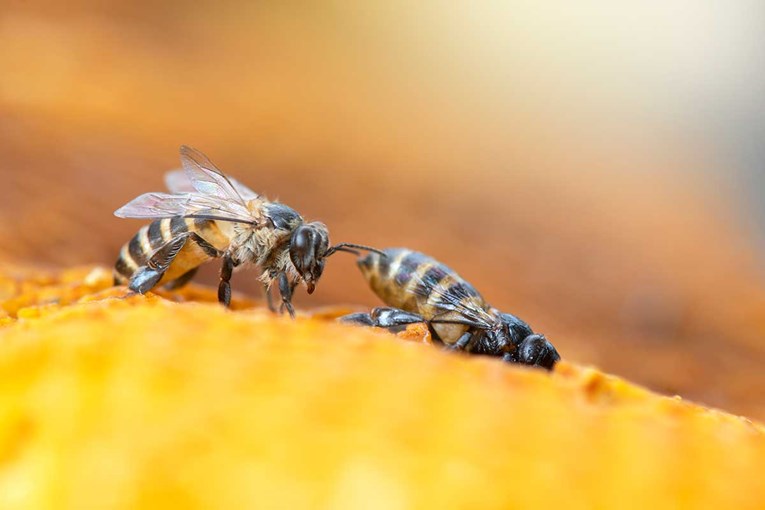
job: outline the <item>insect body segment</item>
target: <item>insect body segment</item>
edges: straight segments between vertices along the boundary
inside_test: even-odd
[[[144,293],[157,284],[174,284],[179,286],[187,282],[179,281],[183,276],[189,280],[200,264],[214,258],[219,257],[229,238],[222,234],[215,223],[209,220],[187,219],[180,216],[153,221],[150,225],[142,227],[129,243],[122,248],[115,266],[115,284],[127,284],[140,268],[153,266],[154,270],[163,270],[159,280],[147,288],[141,289]]]
[[[489,305],[475,288],[447,266],[424,254],[403,248],[389,248],[380,253],[370,253],[358,260],[358,265],[373,290],[390,308],[376,308],[369,314],[354,314],[344,317],[342,321],[393,329],[417,322],[426,322],[434,338],[442,342],[450,349],[501,357],[506,361],[551,368],[560,357],[554,347],[541,335],[534,334],[529,325],[512,315],[500,312]]]
[[[373,291],[389,306],[418,314],[423,317],[430,318],[437,317],[443,321],[450,319],[459,320],[467,315],[477,321],[491,321],[491,317],[483,311],[486,305],[479,293],[451,269],[424,254],[406,249],[385,249],[386,257],[376,254],[359,259],[358,264],[363,274],[368,280]],[[432,325],[444,343],[450,344],[457,340],[467,328],[464,324],[441,322]]]
[[[153,223],[143,227],[122,249],[115,266],[115,284],[127,284],[132,291],[144,293],[159,285],[178,287],[188,282],[202,263],[218,257],[223,261],[218,295],[221,302],[228,306],[231,297],[230,280],[233,270],[240,265],[253,264],[259,266],[262,272],[259,279],[263,283],[272,311],[276,309],[271,300],[270,289],[276,282],[282,298],[282,308],[294,316],[291,300],[295,288],[302,282],[311,294],[323,271],[326,258],[337,251],[348,251],[358,254],[354,249],[371,249],[364,246],[346,243],[330,246],[328,228],[321,222],[305,222],[299,213],[284,204],[270,201],[222,173],[205,155],[184,145],[180,150],[183,169],[168,173],[165,180],[170,193],[145,193],[114,212],[117,217],[153,219]]]

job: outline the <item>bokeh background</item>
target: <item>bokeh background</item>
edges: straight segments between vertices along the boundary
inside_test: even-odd
[[[120,247],[142,223],[113,218],[112,211],[141,192],[162,189],[162,173],[178,165],[177,147],[183,143],[202,149],[223,169],[254,188],[328,224],[334,240],[414,247],[438,257],[473,282],[493,305],[524,318],[552,340],[566,359],[597,366],[650,387],[765,420],[765,292],[762,249],[765,148],[765,5],[760,1],[627,1],[368,2],[123,1],[5,2],[0,7],[0,260],[50,266],[112,264]],[[331,262],[315,295],[297,298],[302,306],[343,303],[371,306],[378,303],[357,273],[352,257],[339,255]],[[254,271],[236,274],[234,290],[257,294]],[[209,267],[201,280],[214,283],[216,268]]]

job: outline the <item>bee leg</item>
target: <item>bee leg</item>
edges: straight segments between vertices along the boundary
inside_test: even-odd
[[[227,254],[223,256],[223,261],[220,272],[220,281],[218,291],[218,299],[221,304],[228,308],[230,306],[231,294],[231,290],[230,281],[235,264],[233,259]]]
[[[294,308],[291,302],[292,296],[295,286],[296,285],[290,283],[286,273],[281,273],[279,280],[279,288],[282,299],[282,305],[288,312],[291,318],[295,319],[295,313]]]
[[[137,270],[131,278],[129,285],[129,289],[140,294],[144,294],[154,288],[162,277],[164,273],[146,266],[143,266]]]
[[[179,236],[162,247],[154,253],[146,265],[138,269],[131,278],[129,285],[130,290],[137,293],[144,294],[152,289],[160,280],[178,253],[184,245],[188,236]]]
[[[362,313],[356,313],[347,315],[339,318],[338,320],[344,323],[385,328],[392,332],[400,331],[410,324],[427,322],[422,316],[399,309],[387,307],[379,307],[372,310],[370,314]]]
[[[277,309],[272,297],[270,286],[266,284],[265,286],[264,284],[264,293],[266,297],[267,305],[269,310],[274,313],[277,313]]]
[[[187,284],[194,276],[198,270],[198,268],[194,268],[181,275],[181,276],[172,281],[167,283],[164,287],[168,290],[176,290],[181,288]]]
[[[444,350],[449,351],[464,351],[475,338],[475,334],[471,331],[467,331],[462,335],[460,337],[457,341],[452,344],[445,345]]]
[[[405,327],[410,324],[426,322],[421,315],[395,308],[387,307],[378,307],[371,310],[370,317],[374,320],[375,326],[388,329],[401,327]]]
[[[376,325],[370,314],[361,312],[360,313],[356,313],[345,315],[341,317],[337,318],[337,321],[343,323],[356,325],[367,326],[371,327]]]

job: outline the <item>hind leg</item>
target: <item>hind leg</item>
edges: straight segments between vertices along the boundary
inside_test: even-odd
[[[450,351],[465,351],[476,338],[475,332],[471,331],[466,331],[454,344],[445,344],[433,327],[432,322],[417,314],[399,309],[386,307],[379,307],[372,310],[369,314],[365,313],[356,313],[347,315],[339,318],[338,320],[343,323],[376,327],[384,328],[394,333],[404,330],[409,324],[424,323],[427,325],[433,341],[439,343],[444,344],[443,350]]]
[[[180,236],[171,241],[154,253],[146,265],[137,269],[131,278],[128,286],[131,291],[144,294],[152,289],[160,280],[178,253],[183,248],[188,236]]]
[[[129,283],[129,289],[140,294],[144,294],[154,288],[161,279],[165,272],[153,269],[148,266],[144,266],[136,270]]]
[[[422,323],[427,321],[420,315],[399,309],[387,307],[379,307],[373,309],[369,314],[365,313],[356,313],[347,315],[339,318],[338,320],[343,323],[370,326],[384,328],[394,332],[402,330],[409,324]]]

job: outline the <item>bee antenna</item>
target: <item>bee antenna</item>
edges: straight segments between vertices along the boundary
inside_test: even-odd
[[[328,256],[336,252],[340,252],[340,251],[344,252],[351,253],[358,256],[360,255],[360,252],[356,250],[344,247],[333,247],[328,251],[326,256]]]
[[[325,255],[327,257],[338,251],[342,251],[355,254],[357,256],[361,254],[356,250],[363,250],[377,253],[383,256],[387,255],[381,250],[368,246],[350,243],[340,243],[336,245],[329,248]]]

